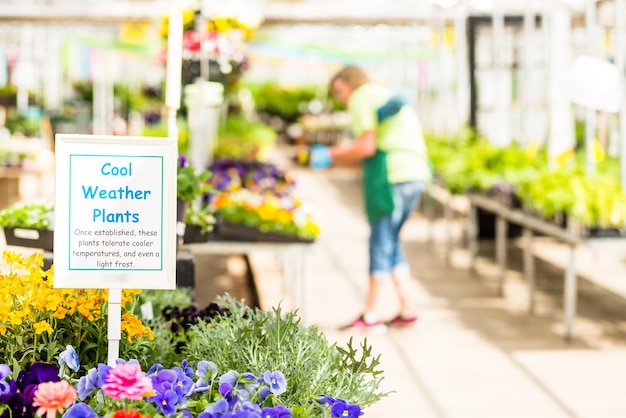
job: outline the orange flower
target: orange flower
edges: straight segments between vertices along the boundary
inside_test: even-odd
[[[64,408],[70,407],[76,399],[76,390],[67,381],[63,380],[58,382],[44,382],[39,384],[34,395],[33,406],[39,407],[35,413],[39,416],[46,415],[46,418],[55,418],[57,412],[63,413]]]

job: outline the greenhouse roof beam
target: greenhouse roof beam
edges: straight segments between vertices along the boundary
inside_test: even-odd
[[[167,14],[167,9],[163,7],[157,2],[135,2],[125,1],[112,3],[103,1],[95,3],[38,4],[33,7],[26,7],[22,4],[0,4],[0,21],[17,23],[26,22],[39,22],[43,23],[75,21],[77,23],[109,23],[129,21],[149,21]]]

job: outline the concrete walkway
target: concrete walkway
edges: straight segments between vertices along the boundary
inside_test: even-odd
[[[337,330],[361,312],[367,289],[367,226],[361,210],[360,185],[354,170],[332,169],[324,172],[295,171],[300,198],[316,207],[323,232],[317,244],[314,262],[314,280],[311,298],[311,322],[325,332],[330,340],[344,342],[353,337],[358,341],[366,337],[380,355],[384,372],[382,389],[394,393],[366,410],[364,417],[371,418],[407,417],[431,418],[506,418],[510,417],[551,418],[571,417],[612,418],[626,417],[626,302],[623,297],[609,292],[582,277],[580,281],[579,306],[574,341],[567,343],[562,337],[562,269],[545,260],[545,254],[537,258],[537,311],[531,316],[526,310],[526,290],[521,272],[521,253],[513,242],[509,249],[509,265],[504,298],[496,294],[497,269],[493,257],[493,245],[482,241],[477,276],[469,274],[467,251],[458,243],[448,264],[445,260],[444,226],[441,221],[434,222],[434,242],[428,242],[430,224],[419,211],[410,219],[402,234],[415,279],[413,284],[423,327],[415,330],[389,330],[383,335],[368,335],[361,332]],[[277,270],[268,257],[251,257],[262,307],[278,303],[289,304],[277,283]],[[395,297],[390,288],[385,314],[391,318],[398,310]],[[538,250],[555,247],[550,240],[540,239]],[[454,224],[455,235],[460,238],[462,222]],[[616,281],[626,281],[626,276],[618,274]]]

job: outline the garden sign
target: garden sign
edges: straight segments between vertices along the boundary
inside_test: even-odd
[[[176,180],[177,142],[169,138],[161,138],[60,134],[55,136],[56,150],[56,186],[54,240],[54,286],[62,288],[98,288],[109,289],[109,339],[119,339],[120,316],[121,289],[173,289],[176,285]]]

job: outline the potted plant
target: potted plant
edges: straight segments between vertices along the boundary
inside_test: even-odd
[[[187,213],[190,203],[211,190],[210,182],[208,182],[211,172],[207,170],[197,172],[195,168],[191,166],[184,155],[180,155],[178,160],[177,177],[177,220],[179,227],[177,227],[177,234],[180,238],[177,243],[182,245],[182,240],[186,223]]]
[[[216,220],[214,215],[207,206],[202,206],[197,208],[192,205],[187,209],[186,220],[186,225],[183,239],[183,243],[205,242],[209,240],[210,234],[213,230]]]
[[[279,197],[268,194],[258,194],[246,189],[242,189],[236,192],[222,193],[215,198],[213,203],[218,217],[217,232],[220,237],[235,240],[277,242],[313,242],[319,233],[319,228],[309,208],[298,200],[291,197]]]
[[[46,203],[27,203],[20,202],[9,206],[0,211],[0,226],[3,227],[7,245],[11,245],[45,249],[43,250],[53,251],[53,223],[54,209],[52,204]]]

